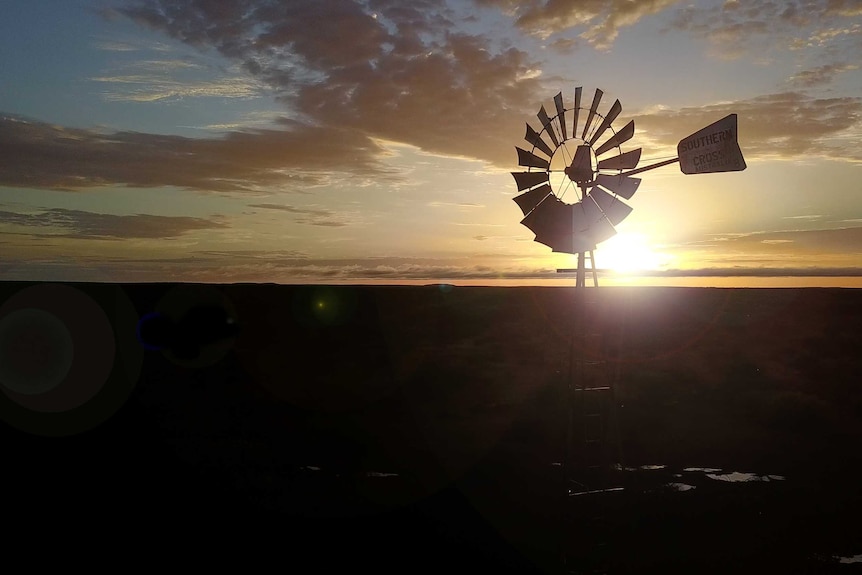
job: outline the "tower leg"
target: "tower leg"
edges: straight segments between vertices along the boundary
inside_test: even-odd
[[[577,255],[578,259],[576,277],[576,288],[581,288],[585,287],[585,252],[579,252]]]
[[[593,285],[598,288],[597,273],[594,258],[594,254],[593,250],[590,250],[590,262],[592,271],[593,281]]]

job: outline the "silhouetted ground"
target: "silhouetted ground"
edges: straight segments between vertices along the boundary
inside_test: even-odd
[[[602,336],[603,346],[583,349],[615,374],[622,471],[616,474],[625,491],[571,501],[570,569],[585,568],[603,558],[608,573],[845,572],[835,558],[862,554],[862,491],[861,292],[839,289],[601,288],[589,291],[588,317],[574,314],[574,290],[561,288],[365,287],[244,285],[217,286],[233,306],[242,331],[219,362],[203,367],[183,367],[158,351],[147,352],[136,389],[118,413],[96,429],[67,438],[42,438],[3,428],[4,484],[13,519],[84,537],[78,522],[95,520],[101,540],[130,543],[143,555],[178,546],[202,565],[241,548],[248,558],[276,557],[282,566],[324,571],[335,566],[404,572],[453,570],[554,572],[561,556],[562,454],[572,325]],[[171,284],[123,285],[141,315],[154,309]],[[212,543],[197,552],[190,541],[200,535]],[[146,537],[130,535],[155,520]]]

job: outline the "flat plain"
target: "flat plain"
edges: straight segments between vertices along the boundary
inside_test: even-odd
[[[6,453],[6,493],[16,493],[15,517],[89,517],[126,530],[156,519],[166,532],[207,533],[213,541],[254,542],[256,556],[272,553],[303,571],[369,567],[381,571],[558,571],[565,555],[569,572],[647,573],[769,572],[843,572],[861,552],[862,394],[862,291],[846,289],[591,288],[579,296],[571,288],[422,286],[296,286],[240,284],[188,286],[221,294],[242,330],[236,338],[202,348],[203,364],[186,363],[163,351],[146,351],[135,389],[115,415],[92,430],[65,438],[37,437],[7,426],[1,431]],[[587,497],[567,497],[563,478],[570,385],[577,385],[578,359],[599,367],[613,389],[612,480],[624,490]],[[157,308],[175,284],[120,284],[141,316]]]

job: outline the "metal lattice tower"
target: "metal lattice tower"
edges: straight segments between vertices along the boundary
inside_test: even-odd
[[[583,572],[602,573],[612,546],[612,534],[606,527],[607,497],[617,497],[623,490],[622,479],[623,463],[616,405],[617,364],[609,361],[613,332],[604,320],[609,303],[598,290],[576,289],[569,375],[567,389],[565,454],[563,460],[563,496],[561,546],[563,564],[568,568],[579,567]]]

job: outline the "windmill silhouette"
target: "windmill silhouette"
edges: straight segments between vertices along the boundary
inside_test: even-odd
[[[527,170],[512,173],[520,194],[513,198],[523,213],[522,223],[535,234],[534,240],[558,252],[577,255],[576,284],[566,397],[567,422],[565,452],[562,463],[563,563],[567,564],[570,557],[595,559],[609,548],[601,527],[602,503],[595,503],[594,496],[622,492],[621,481],[608,471],[622,469],[615,395],[615,379],[603,358],[608,357],[607,325],[599,320],[606,315],[607,298],[586,297],[586,275],[588,261],[594,287],[599,284],[593,256],[598,244],[614,236],[620,223],[633,211],[626,201],[631,199],[642,181],[633,175],[678,162],[684,175],[744,170],[746,166],[737,142],[737,115],[731,114],[678,142],[677,157],[638,168],[642,148],[625,151],[621,147],[635,136],[633,119],[617,131],[613,127],[623,108],[617,99],[605,114],[598,112],[604,92],[596,88],[589,108],[582,107],[582,87],[575,88],[572,108],[565,108],[561,91],[554,98],[555,115],[549,116],[543,104],[537,114],[542,129],[537,131],[527,122],[524,139],[532,146],[529,150],[516,147],[519,165]],[[573,515],[569,504],[573,499],[582,504]],[[603,569],[606,565],[593,564],[591,568]],[[618,462],[612,467],[609,462],[616,456]]]
[[[523,213],[522,223],[535,234],[535,240],[559,252],[578,255],[576,287],[585,287],[588,259],[594,287],[599,284],[593,255],[598,244],[616,235],[618,225],[633,211],[624,200],[630,200],[642,181],[633,175],[679,161],[684,174],[745,170],[746,166],[737,142],[736,115],[731,114],[679,142],[678,157],[636,169],[641,157],[641,147],[625,152],[621,148],[634,136],[634,119],[617,131],[612,126],[623,110],[618,98],[604,115],[598,111],[604,92],[596,89],[589,108],[582,106],[582,87],[575,87],[573,107],[565,108],[561,91],[554,98],[555,115],[549,116],[543,104],[536,115],[542,127],[537,131],[527,122],[524,139],[532,146],[529,150],[517,147],[518,163],[527,171],[512,172],[520,195],[513,198]]]

